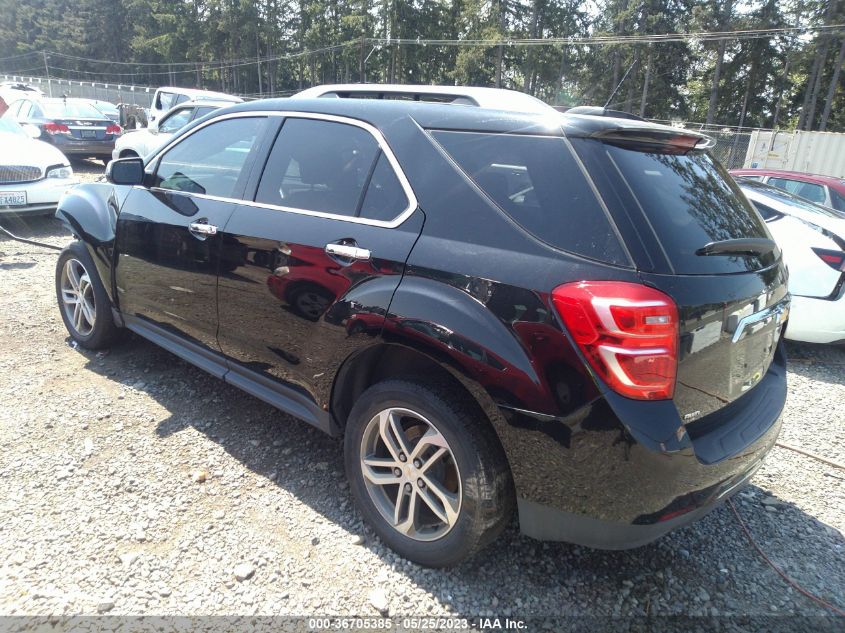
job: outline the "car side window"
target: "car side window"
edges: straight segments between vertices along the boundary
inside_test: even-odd
[[[406,209],[409,203],[408,199],[395,171],[384,153],[381,151],[375,166],[360,209],[359,215],[364,218],[383,221],[389,221],[394,219]]]
[[[299,118],[287,118],[276,139],[257,191],[256,201],[290,208],[350,216],[359,214],[366,188],[381,150],[372,134],[357,126],[337,122]]]
[[[20,110],[23,104],[23,100],[18,100],[11,103],[8,110],[7,115],[13,118],[18,118]]]
[[[219,121],[206,126],[187,136],[165,152],[159,162],[154,179],[154,186],[162,189],[230,198],[235,197],[239,181],[265,121],[265,117],[244,117]]]
[[[182,108],[162,119],[161,123],[159,126],[159,132],[168,133],[173,133],[180,129],[190,121],[193,112],[192,108]]]
[[[21,104],[20,109],[17,115],[18,119],[25,119],[29,118],[30,113],[32,106],[31,102],[24,100]]]
[[[206,115],[216,110],[218,108],[214,107],[204,106],[206,107],[198,107],[195,114],[193,118],[195,120],[201,118]]]
[[[761,203],[757,201],[752,201],[753,206],[754,206],[762,217],[767,223],[778,219],[784,216],[767,205]]]
[[[175,94],[167,92],[160,92],[157,101],[156,105],[157,109],[161,110],[166,111],[175,105]]]
[[[769,179],[769,184],[809,200],[824,204],[826,199],[825,194],[824,187],[818,184],[810,183],[784,178],[779,178],[773,177]]]
[[[845,197],[837,191],[831,188],[830,190],[832,204],[834,208],[840,211],[845,211]]]

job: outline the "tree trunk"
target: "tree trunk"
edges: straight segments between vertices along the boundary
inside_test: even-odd
[[[817,55],[818,66],[816,70],[815,79],[812,85],[812,91],[810,97],[810,102],[807,110],[805,128],[808,131],[812,130],[818,98],[819,90],[820,92],[824,71],[824,67],[829,47],[829,40],[826,39]]]
[[[717,43],[717,54],[713,74],[711,80],[711,88],[705,125],[712,125],[714,121],[718,108],[718,101],[719,83],[726,50],[726,42],[722,40]],[[724,31],[725,27],[731,20],[733,7],[733,0],[726,0],[724,10],[719,19],[719,30]]]
[[[534,93],[533,87],[534,61],[534,46],[527,46],[526,61],[523,71],[524,81],[524,90],[530,94]],[[538,30],[539,16],[542,0],[533,0],[532,5],[530,22],[529,37],[535,40],[538,36]]]
[[[503,44],[499,43],[497,50],[497,57],[495,79],[495,85],[498,89],[502,87],[503,66],[504,49]],[[499,34],[500,38],[504,39],[507,27],[506,0],[499,0]]]
[[[778,96],[772,122],[772,128],[776,130],[779,120],[783,97],[783,92],[789,81],[788,77],[790,64],[790,60],[787,59],[784,69],[784,80],[782,83]]]
[[[645,74],[641,99],[639,115],[640,117],[644,118],[645,116],[649,88],[651,71],[653,60],[653,48],[650,44],[646,63]]]
[[[833,71],[822,115],[819,126],[819,131],[825,131],[826,129],[839,80],[840,73],[845,59],[845,39],[843,39],[840,48]]]

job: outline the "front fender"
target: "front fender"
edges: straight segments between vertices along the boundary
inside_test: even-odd
[[[106,183],[91,183],[77,186],[62,197],[58,205],[56,216],[76,238],[82,241],[92,258],[109,297],[113,301],[112,265],[117,219],[120,207],[129,191],[129,187],[120,187]]]

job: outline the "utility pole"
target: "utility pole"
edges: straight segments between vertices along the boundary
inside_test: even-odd
[[[48,87],[48,96],[52,99],[52,89],[50,75],[49,70],[47,53],[46,51],[42,51],[44,62],[47,81]]]

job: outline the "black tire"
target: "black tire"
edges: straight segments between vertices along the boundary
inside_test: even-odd
[[[112,160],[112,156],[110,155],[101,155],[97,157],[104,165],[106,165]]]
[[[360,397],[350,413],[345,432],[344,447],[345,469],[355,501],[362,515],[386,544],[405,558],[426,567],[443,567],[455,565],[479,551],[498,536],[512,517],[515,505],[514,489],[510,470],[502,448],[492,428],[480,408],[461,391],[452,385],[400,380],[389,380],[372,385]],[[457,518],[444,534],[433,540],[416,540],[399,531],[382,514],[369,490],[363,471],[362,445],[366,442],[365,433],[370,423],[378,413],[394,407],[408,409],[425,417],[446,440],[457,467],[460,502]]]
[[[93,350],[101,349],[109,346],[117,340],[120,331],[115,323],[111,309],[111,303],[91,258],[84,245],[79,241],[75,241],[62,251],[59,256],[56,268],[55,281],[57,301],[62,319],[71,337],[82,347]],[[87,275],[87,282],[90,286],[90,293],[89,297],[93,297],[93,306],[94,322],[92,326],[86,321],[85,328],[78,329],[72,318],[72,309],[66,305],[63,293],[63,274],[70,261],[78,262]]]

